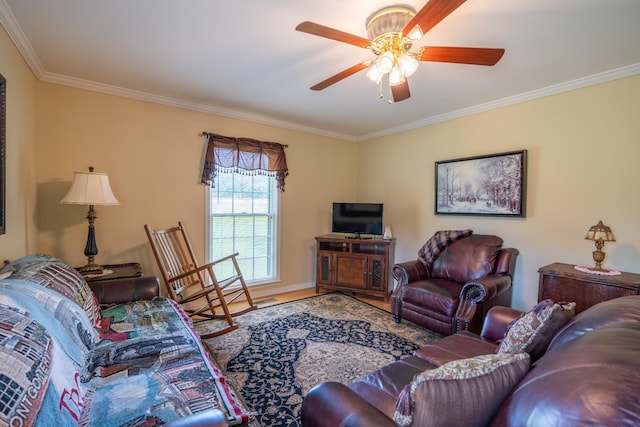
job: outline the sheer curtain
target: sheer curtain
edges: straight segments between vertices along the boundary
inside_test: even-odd
[[[255,139],[230,137],[204,132],[203,133],[207,141],[207,148],[202,173],[201,183],[214,187],[214,181],[217,173],[237,173],[251,175],[261,174],[276,177],[277,186],[280,191],[284,191],[285,179],[288,174],[288,169],[284,149],[288,146],[279,143],[259,141]]]

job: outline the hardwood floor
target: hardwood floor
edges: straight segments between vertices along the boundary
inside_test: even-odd
[[[303,290],[283,293],[257,299],[254,301],[258,307],[266,307],[272,305],[288,302],[317,295],[314,288],[309,288]],[[355,293],[357,294],[352,294],[355,298],[387,311],[391,312],[390,303],[384,303],[383,298],[369,296]]]

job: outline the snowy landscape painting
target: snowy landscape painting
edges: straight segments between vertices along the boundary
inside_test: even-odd
[[[526,150],[512,152],[435,162],[436,187],[435,198],[435,214],[503,216],[525,217],[526,179]]]

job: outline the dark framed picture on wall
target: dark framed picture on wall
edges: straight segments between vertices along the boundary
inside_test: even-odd
[[[468,215],[508,217],[525,217],[526,197],[526,176],[527,150],[510,152],[440,161],[435,162],[435,214],[448,215]]]
[[[6,172],[5,168],[6,162],[6,80],[0,73],[0,234],[5,234],[6,230]]]

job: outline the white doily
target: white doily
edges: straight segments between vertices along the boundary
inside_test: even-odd
[[[602,275],[606,275],[611,276],[616,275],[620,275],[621,273],[620,271],[613,269],[607,269],[605,268],[601,270],[595,270],[591,267],[586,265],[576,265],[574,268],[579,271],[591,274]]]

